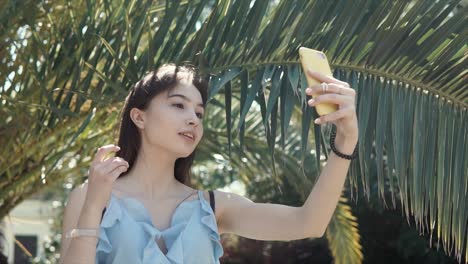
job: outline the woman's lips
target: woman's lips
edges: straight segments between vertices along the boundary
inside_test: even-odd
[[[187,140],[193,143],[194,141],[195,140],[190,137],[182,134],[178,134],[181,136],[186,140]]]

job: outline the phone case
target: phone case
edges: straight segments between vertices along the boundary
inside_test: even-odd
[[[320,84],[320,82],[315,79],[311,77],[307,74],[307,69],[311,69],[312,71],[316,71],[329,76],[333,76],[332,72],[330,67],[326,56],[323,52],[316,50],[303,47],[299,47],[299,53],[300,59],[303,71],[306,76],[308,85],[310,87],[314,85]],[[333,103],[322,103],[315,105],[316,111],[320,116],[329,114],[338,110],[338,105]],[[311,96],[314,98],[317,96],[313,95]]]

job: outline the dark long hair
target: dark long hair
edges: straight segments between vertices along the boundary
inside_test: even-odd
[[[200,93],[202,98],[203,104],[206,104],[207,97],[208,81],[198,73],[194,67],[189,65],[177,66],[173,64],[164,64],[156,70],[146,74],[145,77],[136,83],[129,92],[125,100],[125,104],[122,110],[121,114],[118,145],[120,149],[115,155],[122,158],[129,162],[129,169],[118,177],[124,177],[131,169],[137,157],[141,144],[141,136],[136,126],[130,117],[130,109],[137,108],[141,110],[146,110],[154,97],[163,92],[171,89],[177,86],[182,79],[189,78]],[[191,168],[195,156],[196,148],[190,155],[184,158],[178,158],[175,163],[174,174],[176,179],[187,186],[191,186]]]

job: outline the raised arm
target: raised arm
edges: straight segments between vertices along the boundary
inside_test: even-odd
[[[129,166],[127,162],[121,158],[117,157],[113,157],[105,159],[106,155],[119,149],[119,147],[112,145],[107,145],[99,148],[91,165],[89,172],[88,182],[79,187],[74,189],[71,193],[65,210],[62,234],[61,253],[61,258],[60,263],[73,264],[89,264],[95,262],[98,238],[91,236],[77,236],[73,238],[65,238],[66,234],[73,229],[92,229],[99,230],[102,213],[108,202],[112,191],[112,185],[121,173],[127,170]]]
[[[97,246],[98,238],[89,236],[80,236],[72,238],[66,238],[66,233],[75,228],[98,229],[100,224],[101,213],[90,206],[85,205],[86,187],[87,183],[76,188],[71,192],[65,210],[62,232],[61,245],[60,259],[59,263],[74,264],[90,264],[95,263],[96,247]]]
[[[259,203],[255,203],[245,197],[232,193],[216,191],[216,202],[220,211],[219,216],[218,225],[220,233],[233,233],[248,238],[260,240],[270,240],[287,241],[312,237],[322,237],[332,216],[338,202],[343,187],[350,162],[335,155],[331,154],[328,161],[310,194],[302,207],[295,207],[278,204]],[[354,148],[352,141],[347,141],[337,136],[337,149],[345,153],[352,153]]]
[[[219,204],[218,225],[220,233],[233,233],[246,237],[259,240],[292,240],[310,237],[322,237],[333,214],[341,194],[350,163],[351,161],[340,157],[332,152],[318,180],[302,207],[294,207],[276,204],[255,203],[239,195],[223,192],[216,192],[216,198]],[[337,131],[335,142],[336,149],[341,153],[351,155],[358,141],[358,128],[355,107],[355,91],[346,83],[329,76],[325,76],[319,73],[307,72],[314,78],[329,85],[324,91],[320,85],[311,87],[306,90],[307,95],[316,95],[313,102],[311,99],[308,103],[311,107],[323,102],[339,104],[339,110],[321,117],[316,123],[321,124],[330,122],[336,125]]]

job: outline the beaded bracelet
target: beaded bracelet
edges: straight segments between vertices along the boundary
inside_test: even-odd
[[[344,159],[351,160],[355,158],[356,158],[358,152],[356,151],[358,150],[357,143],[352,155],[343,154],[337,150],[335,145],[336,131],[334,126],[333,126],[330,137],[330,146],[333,152],[338,156]]]
[[[68,238],[72,238],[81,236],[85,236],[98,237],[99,233],[99,230],[97,229],[73,229],[67,233],[65,237]]]

